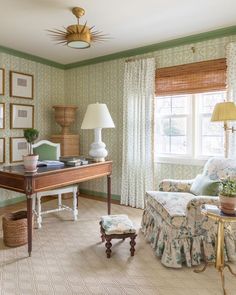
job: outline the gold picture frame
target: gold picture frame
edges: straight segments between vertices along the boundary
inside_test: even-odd
[[[33,128],[34,126],[34,107],[33,105],[21,104],[17,104],[11,103],[10,106],[10,128],[13,129],[22,129]]]
[[[6,163],[5,162],[5,138],[0,138],[0,164]]]
[[[23,156],[27,155],[28,154],[27,143],[26,139],[23,137],[10,137],[10,163],[14,163],[23,162]]]
[[[5,93],[5,69],[1,68],[0,69],[0,95],[4,95]]]
[[[5,103],[0,103],[0,129],[5,129]]]
[[[20,72],[10,71],[10,97],[22,98],[29,99],[33,99],[34,97],[34,79],[33,75]]]

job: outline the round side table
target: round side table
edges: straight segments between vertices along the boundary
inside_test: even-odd
[[[232,222],[236,222],[236,213],[233,215],[228,215],[223,213],[217,206],[205,204],[206,205],[203,205],[201,209],[201,213],[209,218],[213,219],[213,220],[217,221],[218,225],[217,233],[216,248],[216,252],[215,267],[220,273],[221,277],[221,281],[223,290],[223,294],[226,295],[224,273],[223,273],[226,266],[228,268],[232,275],[236,276],[236,274],[232,269],[224,260],[224,224],[227,223]],[[204,266],[202,269],[198,269],[194,270],[194,272],[199,273],[205,271],[206,268],[209,263],[206,261]]]

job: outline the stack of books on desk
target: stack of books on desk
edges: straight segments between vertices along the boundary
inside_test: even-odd
[[[60,161],[64,163],[66,164],[64,165],[71,166],[76,166],[87,165],[89,161],[87,159],[78,157],[60,157]]]
[[[218,206],[210,204],[204,204],[202,207],[202,209],[208,212],[214,213],[216,214],[220,214],[221,212],[220,208]]]
[[[64,164],[64,162],[51,160],[44,160],[42,161],[38,161],[37,163],[37,167],[45,166],[50,167],[59,166],[63,166]]]

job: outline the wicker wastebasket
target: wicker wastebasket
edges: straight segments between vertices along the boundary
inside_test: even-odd
[[[27,211],[17,211],[19,212],[5,214],[2,219],[3,231],[3,240],[5,245],[11,247],[15,247],[20,246],[26,244],[28,240],[27,235]]]

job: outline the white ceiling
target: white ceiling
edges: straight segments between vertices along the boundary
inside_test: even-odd
[[[57,62],[64,64],[85,60],[126,50],[196,34],[226,27],[236,25],[236,0],[125,0],[38,0],[0,0],[0,45],[31,54]],[[86,13],[81,22],[88,21],[89,26],[95,25],[97,29],[101,30],[105,33],[109,34],[112,39],[102,43],[93,43],[89,49],[80,50],[76,49],[72,49],[65,46],[55,45],[46,32],[47,29],[61,28],[76,23],[76,18],[72,15],[71,10],[74,6],[79,6],[84,8]]]

